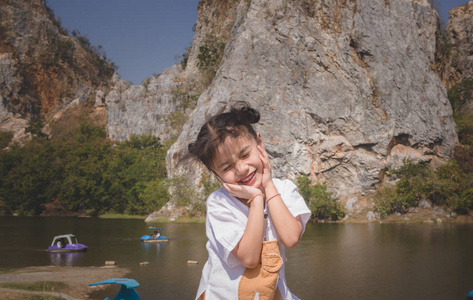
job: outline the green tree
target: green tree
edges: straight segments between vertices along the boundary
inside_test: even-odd
[[[299,192],[306,202],[309,208],[312,213],[311,218],[314,220],[321,219],[325,219],[338,220],[344,217],[345,213],[338,202],[338,198],[334,197],[332,193],[328,192],[326,184],[316,183],[318,184],[312,184],[310,178],[305,174],[298,177],[297,180],[297,184]]]

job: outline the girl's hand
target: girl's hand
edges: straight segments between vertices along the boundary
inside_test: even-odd
[[[261,190],[258,189],[253,187],[236,184],[232,184],[221,181],[221,182],[224,187],[230,194],[230,195],[243,199],[247,199],[247,200],[259,194],[262,194]]]
[[[260,158],[262,162],[263,166],[262,182],[261,183],[262,186],[265,190],[272,182],[272,168],[269,160],[269,156],[266,151],[263,143],[262,143],[257,146],[257,147],[260,152]]]

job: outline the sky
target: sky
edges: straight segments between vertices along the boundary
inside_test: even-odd
[[[46,0],[47,4],[54,12],[56,18],[60,19],[62,26],[70,31],[79,30],[81,34],[87,37],[93,46],[101,45],[109,58],[119,67],[118,72],[121,78],[137,85],[147,78],[160,73],[165,69],[180,62],[176,58],[184,53],[186,48],[191,44],[194,33],[192,29],[197,20],[197,7],[199,0]],[[465,4],[469,0],[433,0],[438,6],[441,18],[447,23],[449,10],[459,5]]]

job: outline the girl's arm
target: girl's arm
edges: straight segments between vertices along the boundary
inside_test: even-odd
[[[232,253],[246,268],[255,268],[259,262],[263,239],[264,225],[264,198],[261,190],[253,187],[248,187],[236,184],[232,184],[221,181],[221,182],[224,187],[230,194],[230,195],[244,199],[253,199],[249,204],[250,207],[249,211],[248,220],[242,237],[238,243],[232,251]]]
[[[302,225],[299,217],[295,217],[292,215],[283,201],[274,184],[272,178],[271,169],[271,165],[269,161],[269,157],[262,142],[258,146],[260,153],[260,158],[263,164],[264,169],[263,172],[262,185],[265,192],[266,199],[269,199],[268,203],[268,208],[277,233],[281,242],[288,248],[292,248],[296,246],[302,234]]]
[[[302,232],[302,225],[299,217],[294,217],[288,209],[275,187],[273,181],[265,188],[266,198],[271,200],[267,204],[275,229],[280,239],[284,246],[288,248],[292,248],[296,246],[301,236]]]
[[[259,194],[254,200],[250,202],[250,209],[247,224],[242,237],[238,244],[232,251],[233,255],[247,268],[255,268],[259,262],[263,238],[264,224],[264,199],[262,194]]]

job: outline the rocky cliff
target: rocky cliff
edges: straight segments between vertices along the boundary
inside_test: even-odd
[[[473,71],[473,0],[468,3],[457,7],[449,11],[449,20],[440,45],[439,73],[445,86],[449,89],[456,115],[465,115],[465,118],[472,118],[466,115],[473,113],[473,98],[472,93]]]
[[[446,96],[446,90],[434,69],[435,43],[438,15],[426,1],[410,0],[336,1],[285,1],[254,0],[240,1],[221,64],[211,86],[203,92],[177,140],[168,153],[168,166],[171,174],[194,176],[196,169],[184,166],[176,167],[176,163],[207,117],[225,109],[234,101],[246,100],[261,111],[262,119],[257,129],[262,135],[273,163],[275,176],[294,178],[301,173],[311,173],[314,178],[325,183],[336,195],[346,195],[376,189],[385,179],[385,171],[391,167],[399,166],[404,158],[428,161],[439,161],[449,157],[457,141],[451,107]],[[215,6],[222,5],[223,1],[215,1]]]
[[[139,86],[130,85],[125,81],[115,77],[113,90],[107,95],[105,101],[108,119],[107,128],[110,137],[117,140],[125,140],[132,134],[139,134],[150,133],[160,137],[164,140],[175,140],[180,133],[183,125],[187,121],[187,117],[195,107],[197,99],[200,95],[210,84],[220,63],[220,59],[209,62],[220,55],[218,45],[225,45],[229,38],[241,5],[240,1],[232,0],[227,1],[207,0],[200,0],[198,7],[198,19],[195,26],[196,30],[193,42],[185,54],[185,62],[167,69],[161,74],[148,78]],[[208,57],[199,59],[202,47],[214,54]],[[208,65],[204,66],[200,63],[208,58]]]
[[[449,11],[449,20],[445,30],[444,39],[445,47],[441,64],[440,75],[447,88],[451,88],[453,85],[458,84],[464,79],[469,77],[473,77],[473,0],[468,3],[457,7]]]
[[[54,121],[68,107],[75,107],[80,103],[94,104],[97,97],[108,92],[107,86],[114,71],[111,65],[105,61],[83,35],[76,38],[69,36],[42,0],[0,0],[0,130],[14,132],[16,141],[26,138],[24,128],[30,119],[41,119],[46,125]],[[102,112],[104,118],[104,108]]]
[[[273,163],[275,176],[295,179],[300,173],[310,173],[314,179],[325,182],[336,195],[346,195],[372,190],[385,180],[385,171],[391,167],[401,165],[404,158],[436,162],[449,158],[457,141],[451,108],[446,96],[446,90],[435,71],[435,56],[438,15],[425,0],[346,0],[336,1],[304,0],[298,1],[276,0],[201,0],[198,7],[199,15],[193,42],[180,66],[174,66],[134,87],[114,74],[110,65],[103,61],[83,39],[70,37],[60,26],[41,0],[0,0],[0,93],[2,100],[0,107],[0,130],[21,132],[29,119],[38,115],[50,120],[57,118],[65,108],[82,103],[91,105],[106,118],[109,137],[118,140],[125,140],[132,134],[151,133],[174,143],[167,156],[168,170],[172,176],[185,175],[199,181],[199,173],[194,166],[175,166],[208,116],[225,109],[234,101],[246,100],[261,111],[262,119],[257,129],[262,135]]]

